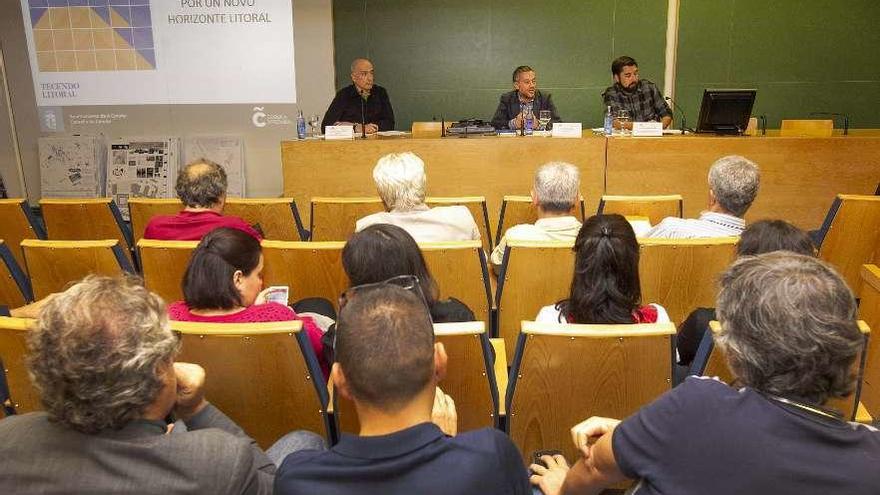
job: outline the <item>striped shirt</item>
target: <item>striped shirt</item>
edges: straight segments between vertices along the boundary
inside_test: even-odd
[[[684,239],[717,237],[740,236],[745,228],[745,221],[741,218],[727,214],[707,211],[702,213],[698,219],[683,219],[675,217],[667,217],[647,232],[643,237],[650,238],[661,238]]]

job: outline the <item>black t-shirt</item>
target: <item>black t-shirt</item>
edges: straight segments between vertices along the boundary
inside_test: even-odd
[[[343,434],[338,444],[328,451],[298,451],[287,456],[276,474],[275,493],[279,495],[310,494],[333,495],[375,494],[463,495],[506,494],[531,495],[531,490],[520,454],[507,436],[498,430],[488,428],[462,433],[454,437],[447,437],[434,423],[423,423],[389,435],[368,437]]]
[[[322,132],[327,125],[333,125],[339,121],[349,122],[359,124],[362,120],[367,124],[372,123],[377,125],[380,131],[394,130],[395,121],[392,107],[386,90],[380,86],[374,85],[371,90],[369,97],[364,101],[354,85],[350,85],[338,91],[324,117],[322,123]]]
[[[612,440],[615,459],[624,475],[642,482],[634,494],[762,494],[877,494],[880,490],[880,432],[873,428],[822,416],[766,397],[751,389],[736,390],[717,380],[703,377],[688,377],[683,383],[624,421],[616,429]]]

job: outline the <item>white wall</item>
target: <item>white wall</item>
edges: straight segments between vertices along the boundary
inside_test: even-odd
[[[69,107],[64,112],[65,134],[103,134],[109,137],[170,135],[182,137],[201,134],[236,134],[244,137],[247,178],[247,195],[251,197],[278,196],[282,190],[280,140],[296,137],[295,120],[297,107],[305,114],[324,113],[335,92],[333,52],[332,0],[293,0],[297,98],[297,105],[263,105],[257,101],[250,105],[161,105]],[[3,50],[15,122],[29,200],[34,204],[40,197],[40,184],[37,140],[41,135],[40,130],[21,12],[18,1],[5,0],[0,3],[0,46]],[[10,196],[20,196],[12,143],[4,104],[0,102],[0,169]],[[289,116],[293,125],[270,125],[260,128],[253,126],[253,106],[263,106],[265,113]],[[125,115],[109,124],[70,124],[70,114],[107,114]],[[222,84],[223,74],[205,74],[199,84]],[[0,82],[0,99],[2,99],[2,82]]]

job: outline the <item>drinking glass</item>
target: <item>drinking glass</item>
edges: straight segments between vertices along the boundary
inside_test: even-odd
[[[321,117],[319,114],[315,114],[309,117],[308,123],[311,129],[311,134],[314,138],[320,135],[320,131]]]
[[[547,126],[551,119],[551,112],[548,110],[539,110],[539,117],[540,131],[547,131]]]
[[[620,125],[620,134],[627,135],[630,131],[625,127],[630,121],[630,112],[626,109],[619,109],[615,115],[615,119]]]

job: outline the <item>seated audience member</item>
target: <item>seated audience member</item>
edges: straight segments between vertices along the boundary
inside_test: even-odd
[[[480,240],[480,232],[469,210],[463,206],[450,206],[429,208],[425,203],[426,193],[426,178],[423,161],[416,155],[410,152],[388,154],[380,158],[373,171],[373,177],[378,189],[378,193],[388,211],[372,214],[357,221],[356,231],[360,231],[370,225],[384,223],[396,225],[404,229],[418,242]]]
[[[193,252],[182,282],[184,300],[169,304],[168,311],[171,319],[178,321],[225,323],[237,323],[300,320],[326,376],[329,376],[329,365],[323,358],[321,338],[323,333],[310,317],[300,317],[291,307],[275,302],[267,301],[262,279],[263,259],[260,243],[252,237],[239,230],[231,228],[218,228],[206,235]]]
[[[639,274],[639,247],[632,227],[621,214],[594,215],[585,221],[575,241],[575,263],[569,298],[552,305],[543,307],[536,317],[536,321],[544,322],[595,324],[669,323],[669,318],[664,308],[657,304],[640,305],[641,294]]]
[[[176,182],[176,192],[185,209],[175,215],[162,215],[151,218],[145,229],[144,238],[160,240],[200,240],[204,235],[218,227],[230,227],[244,231],[258,240],[262,238],[256,230],[239,217],[222,215],[226,200],[227,178],[224,169],[218,164],[206,159],[200,159],[186,166],[180,173]]]
[[[354,402],[360,425],[359,435],[342,433],[339,442],[328,451],[304,451],[288,455],[281,465],[276,478],[275,493],[281,495],[306,494],[325,494],[340,495],[370,493],[383,494],[531,494],[520,454],[507,436],[493,427],[457,434],[455,403],[436,386],[445,374],[447,357],[442,343],[435,343],[431,318],[420,295],[390,284],[380,284],[355,290],[340,312],[336,345],[337,362],[333,364],[331,378],[338,393]]]
[[[782,220],[761,220],[744,229],[736,248],[737,257],[748,256],[783,250],[809,256],[816,256],[816,250],[807,233]],[[684,321],[679,328],[676,342],[679,364],[687,366],[691,364],[710,321],[716,319],[715,308],[697,308]]]
[[[755,199],[758,192],[760,176],[757,164],[741,156],[731,155],[718,159],[711,167],[708,175],[709,195],[708,210],[703,212],[698,219],[683,219],[675,217],[667,217],[647,232],[644,237],[653,238],[697,238],[735,236],[740,235],[745,227],[744,215]]]
[[[579,189],[579,172],[576,166],[562,162],[550,162],[540,167],[536,172],[531,196],[538,218],[534,224],[520,224],[509,228],[491,254],[490,260],[493,265],[501,265],[508,240],[563,241],[575,239],[581,227],[581,222],[571,213],[578,201]]]
[[[683,383],[623,421],[594,417],[572,428],[572,437],[583,456],[569,470],[564,459],[547,457],[549,468],[532,466],[537,474],[531,479],[547,494],[599,493],[602,488],[627,478],[641,480],[636,493],[713,494],[718,495],[756,493],[793,494],[875,494],[880,483],[877,461],[880,456],[880,433],[874,428],[845,421],[839,412],[824,407],[829,399],[846,397],[855,390],[855,360],[864,342],[856,323],[856,302],[843,280],[830,266],[814,258],[787,252],[775,252],[737,260],[721,278],[717,307],[722,330],[718,340],[734,376],[745,387],[737,390],[713,378],[688,377]]]
[[[204,398],[205,371],[195,364],[173,362],[180,342],[169,329],[165,305],[159,297],[147,291],[137,279],[90,276],[47,302],[29,333],[27,365],[46,411],[7,417],[0,422],[0,494],[127,493],[170,495],[198,493],[225,494],[271,494],[275,465],[239,427]],[[303,433],[304,448],[315,448],[322,443],[319,437],[298,431],[284,438]],[[172,412],[187,427],[171,429],[164,419]]]
[[[543,94],[537,88],[536,72],[530,66],[518,66],[512,74],[513,86],[514,90],[501,95],[498,106],[492,120],[492,125],[497,129],[523,129],[523,117],[530,112],[534,117],[534,126],[537,131],[539,112],[545,110],[550,112],[552,124],[561,121],[550,94]]]

